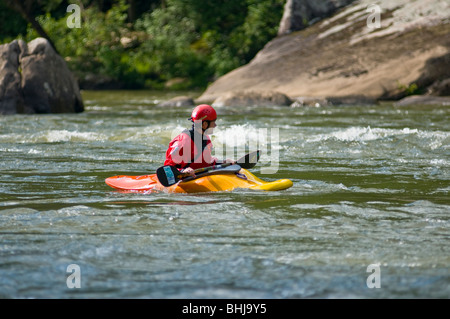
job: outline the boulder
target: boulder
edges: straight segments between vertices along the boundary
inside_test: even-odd
[[[317,107],[326,106],[330,105],[330,102],[324,97],[308,97],[302,96],[300,97],[296,97],[295,96],[294,101],[291,105],[291,107]]]
[[[84,107],[78,84],[66,64],[63,58],[57,54],[45,38],[37,38],[27,44],[22,41],[15,41],[0,46],[0,114],[31,113],[63,113],[82,112]]]
[[[330,106],[353,105],[372,105],[377,104],[377,100],[363,95],[351,95],[347,96],[338,96],[316,97],[296,97],[290,107],[315,106],[313,107],[326,106]]]
[[[427,60],[421,75],[414,82],[417,86],[423,88],[427,88],[427,94],[430,94],[440,96],[446,96],[450,95],[450,51],[449,53]]]
[[[178,96],[166,101],[162,102],[157,105],[157,106],[162,107],[191,107],[195,105],[194,101],[192,98],[185,96]]]
[[[24,106],[24,102],[21,89],[21,78],[19,66],[19,58],[21,50],[19,42],[16,40],[9,44],[0,45],[0,114],[14,114],[19,111],[23,111]]]
[[[413,105],[442,106],[450,106],[450,97],[436,96],[417,95],[413,95],[404,98],[395,103],[394,106],[409,106]]]
[[[435,81],[432,85],[428,87],[428,94],[438,96],[450,96],[450,78],[447,78],[449,79]]]
[[[362,95],[349,95],[347,96],[333,96],[327,97],[327,101],[332,105],[337,105],[335,106],[342,105],[373,105],[377,103],[377,100],[373,98]]]
[[[213,102],[213,106],[221,107],[222,106],[287,106],[291,105],[293,101],[286,95],[282,93],[273,91],[257,92],[259,91],[233,91],[225,94],[219,97]]]
[[[116,80],[109,76],[97,73],[95,74],[89,72],[84,74],[80,73],[78,74],[79,78],[78,77],[79,88],[86,90],[117,90],[124,89],[125,87],[124,83],[119,82],[121,81]]]

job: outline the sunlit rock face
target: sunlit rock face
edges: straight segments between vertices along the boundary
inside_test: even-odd
[[[336,5],[334,14],[329,12],[325,19],[322,15],[298,18],[310,22],[307,26],[301,25],[302,30],[296,32],[294,27],[282,29],[283,23],[281,23],[280,34],[266,45],[251,62],[224,75],[209,86],[197,100],[201,102],[212,101],[230,92],[248,91],[261,92],[274,91],[282,93],[294,99],[301,97],[329,98],[358,96],[378,100],[392,99],[397,100],[411,94],[447,95],[450,63],[450,6],[447,0],[427,0],[412,2],[405,0],[360,0],[346,5],[342,2],[328,1]],[[287,2],[284,10],[292,10],[294,6],[306,7],[309,2],[292,0]],[[295,19],[296,15],[291,13],[291,19]],[[319,2],[324,5],[328,2]]]

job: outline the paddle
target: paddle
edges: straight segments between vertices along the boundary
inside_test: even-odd
[[[191,175],[187,173],[180,173],[176,167],[166,165],[168,166],[163,166],[157,169],[156,174],[159,181],[164,187],[168,187],[176,183],[186,177]],[[236,161],[236,164],[240,165],[242,168],[249,169],[254,167],[258,161],[260,156],[260,151],[258,150],[247,154]],[[224,163],[219,165],[215,165],[194,170],[194,174],[205,172],[210,170],[214,170],[223,168],[234,164],[230,163]]]

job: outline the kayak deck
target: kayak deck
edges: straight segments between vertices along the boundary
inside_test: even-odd
[[[251,173],[247,170],[242,168],[236,173],[221,173],[200,177],[186,181],[181,181],[176,184],[169,187],[165,187],[159,183],[156,174],[133,176],[121,175],[110,177],[105,180],[106,184],[113,188],[123,191],[138,192],[156,192],[179,193],[192,193],[222,191],[230,191],[239,188],[269,191],[275,191],[287,189],[293,185],[292,181],[288,179],[283,179],[270,182],[263,181]]]

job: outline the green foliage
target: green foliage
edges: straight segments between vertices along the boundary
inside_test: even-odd
[[[37,0],[46,13],[37,18],[71,68],[79,78],[95,75],[100,75],[125,84],[130,88],[148,87],[161,89],[168,80],[179,79],[176,89],[202,88],[218,77],[250,61],[259,50],[276,34],[283,10],[284,0],[166,0],[162,1],[126,0],[86,0],[76,1],[54,0]],[[61,12],[69,3],[81,3],[83,10],[81,14],[81,28],[68,28],[67,23],[68,12],[61,16]],[[37,37],[36,32],[29,27],[25,37],[27,41]],[[145,8],[146,12],[136,13],[136,8]],[[131,11],[134,18],[130,20],[128,15]],[[16,16],[13,20],[19,20]]]
[[[15,38],[21,37],[26,34],[27,26],[26,21],[20,16],[21,15],[5,5],[4,1],[0,1],[0,43],[6,43],[10,42]]]
[[[398,84],[398,88],[407,96],[419,94],[422,92],[416,83],[411,83],[411,84],[407,86],[402,84]]]
[[[184,82],[185,88],[192,87],[200,87],[205,85],[205,79],[214,72],[209,68],[207,54],[210,49],[198,41],[201,37],[194,22],[190,17],[186,7],[181,5],[179,6],[170,5],[172,1],[168,1],[169,6],[164,9],[157,9],[146,15],[135,23],[136,30],[143,31],[149,36],[142,44],[138,53],[131,58],[137,63],[145,64],[148,72],[156,76],[160,81],[164,81],[175,78],[184,78],[189,80]]]
[[[405,91],[407,95],[411,95],[418,94],[419,90],[419,86],[418,88],[417,84],[413,83],[411,84],[407,87]]]
[[[51,12],[57,10],[58,6],[59,8],[63,2],[63,0],[37,0],[37,1],[41,6],[45,13],[46,12]]]
[[[55,19],[48,13],[44,16],[37,17],[40,23],[53,40],[60,54],[65,57],[71,69],[75,72],[78,77],[83,78],[87,76],[99,75],[128,84],[132,87],[143,84],[143,79],[135,77],[135,69],[129,65],[127,56],[129,53],[121,41],[124,36],[129,34],[129,30],[126,28],[127,6],[124,1],[121,1],[104,13],[94,6],[85,9],[81,14],[82,19],[81,28],[69,28],[67,24],[68,15],[60,19]],[[38,36],[33,29],[29,28],[27,35],[27,41],[28,41]]]
[[[283,9],[283,5],[284,1],[277,0],[261,1],[256,1],[250,0],[249,3],[247,15],[243,24],[236,28],[231,35],[230,42],[231,47],[234,48],[235,54],[241,59],[242,63],[246,63],[266,44],[268,40],[276,36]]]

